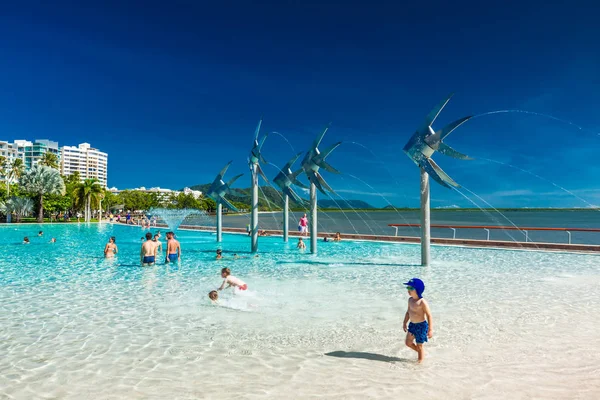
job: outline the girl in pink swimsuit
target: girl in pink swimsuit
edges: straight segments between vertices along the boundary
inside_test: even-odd
[[[218,290],[221,290],[225,288],[225,285],[229,285],[226,287],[232,287],[232,286],[237,288],[240,290],[247,290],[247,284],[238,278],[235,277],[231,275],[231,272],[229,268],[223,268],[221,272],[221,275],[224,280],[222,284]]]

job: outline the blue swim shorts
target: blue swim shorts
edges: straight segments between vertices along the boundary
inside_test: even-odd
[[[168,259],[170,262],[174,262],[178,261],[178,254],[176,253],[172,253],[174,254],[168,254]]]
[[[428,321],[424,321],[419,323],[414,323],[410,322],[408,328],[408,332],[412,334],[415,338],[416,344],[422,344],[428,341],[427,335],[428,331]]]
[[[155,257],[153,256],[144,256],[143,261],[144,264],[150,264],[155,263]]]

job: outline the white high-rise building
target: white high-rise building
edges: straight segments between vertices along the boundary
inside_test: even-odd
[[[67,176],[79,171],[81,180],[96,178],[103,187],[107,187],[107,153],[102,152],[97,149],[93,148],[87,143],[83,143],[76,146],[63,146],[61,149],[61,174]]]
[[[19,158],[24,161],[24,156],[25,158],[24,152],[19,152],[17,144],[8,142],[9,141],[4,141],[0,140],[0,156],[5,157],[5,159],[8,163],[12,163],[15,159]]]

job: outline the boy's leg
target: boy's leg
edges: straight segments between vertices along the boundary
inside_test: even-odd
[[[424,352],[423,343],[417,343],[416,346],[416,350],[418,353],[418,362],[420,363],[423,361],[424,357]]]
[[[405,342],[406,346],[412,349],[413,350],[418,352],[418,347],[414,344],[415,336],[408,332],[406,336]]]

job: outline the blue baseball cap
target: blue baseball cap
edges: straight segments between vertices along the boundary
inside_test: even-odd
[[[422,293],[424,292],[425,288],[423,281],[417,278],[413,278],[408,281],[409,282],[403,283],[403,284],[414,288],[419,298],[422,298]]]

